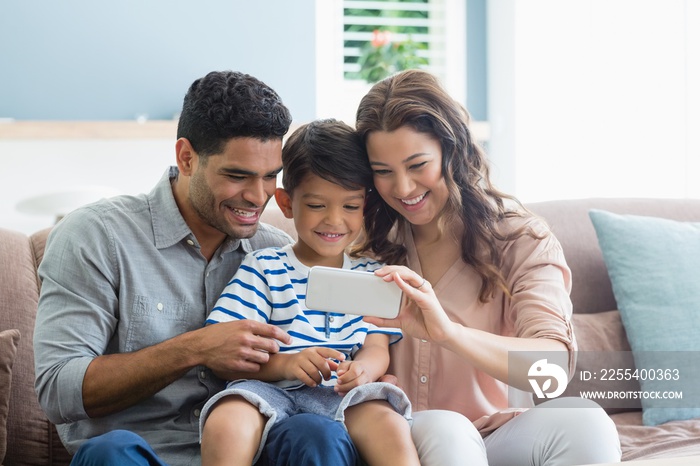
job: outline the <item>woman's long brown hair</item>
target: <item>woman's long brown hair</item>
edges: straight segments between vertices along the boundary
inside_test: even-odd
[[[421,70],[408,70],[392,76],[374,85],[360,102],[356,117],[356,130],[366,145],[368,135],[374,131],[392,131],[405,126],[431,137],[440,142],[442,151],[442,173],[449,191],[448,201],[439,221],[442,232],[457,219],[464,225],[461,239],[461,255],[464,262],[472,266],[483,280],[479,296],[480,302],[486,302],[494,296],[497,288],[508,292],[501,270],[502,262],[502,245],[497,242],[513,240],[525,234],[538,238],[534,232],[526,226],[510,231],[498,227],[504,218],[530,215],[516,199],[497,190],[490,180],[488,162],[484,152],[474,139],[469,128],[470,116],[463,106],[451,98],[433,75]],[[402,235],[408,221],[386,204],[374,187],[369,192],[365,212],[365,238],[353,249],[353,254],[371,254],[381,261],[392,264],[405,264],[407,252]],[[505,200],[514,202],[518,209],[506,208]]]

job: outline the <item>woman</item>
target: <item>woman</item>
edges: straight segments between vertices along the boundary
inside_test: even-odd
[[[421,459],[432,464],[531,464],[564,465],[620,461],[620,447],[614,423],[596,403],[576,398],[555,398],[530,410],[532,396],[522,397],[523,391],[544,393],[556,386],[566,386],[566,369],[573,374],[576,346],[571,323],[570,274],[558,242],[543,222],[527,212],[515,198],[500,192],[491,184],[486,156],[472,138],[467,111],[446,93],[434,76],[424,71],[408,70],[377,83],[362,100],[357,111],[356,129],[366,143],[368,161],[374,173],[374,187],[366,203],[366,241],[355,252],[373,255],[390,265],[375,273],[397,282],[409,300],[396,320],[368,319],[377,325],[400,327],[408,338],[393,347],[390,370],[411,399],[416,415],[412,433],[420,451],[445,457]],[[457,457],[420,444],[435,437],[436,428],[448,432],[464,447]],[[532,374],[542,366],[558,360],[562,378],[548,386]],[[467,416],[453,416],[446,422],[443,410],[447,410]]]

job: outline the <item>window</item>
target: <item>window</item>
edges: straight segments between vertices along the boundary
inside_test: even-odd
[[[389,40],[393,43],[410,43],[417,49],[416,54],[425,64],[421,66],[437,75],[455,98],[464,102],[466,91],[466,38],[465,29],[466,19],[465,2],[461,0],[317,0],[317,117],[339,117],[350,124],[354,124],[354,112],[360,99],[371,86],[361,77],[359,60],[365,47],[372,41],[375,30],[389,31]]]
[[[430,33],[440,26],[436,18],[438,14],[435,5],[431,5],[428,0],[402,0],[368,1],[344,0],[344,25],[343,39],[344,75],[345,79],[365,79],[361,74],[361,55],[368,50],[377,50],[371,45],[375,41],[386,43],[389,50],[397,50],[398,44],[409,44],[413,46],[406,53],[416,59],[416,64],[427,65],[434,64],[439,60],[433,55],[440,50],[440,44],[434,42],[442,36]],[[431,28],[432,23],[436,23],[435,27]]]

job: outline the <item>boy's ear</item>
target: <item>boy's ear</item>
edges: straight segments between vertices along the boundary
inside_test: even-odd
[[[282,188],[276,188],[275,193],[275,200],[285,217],[291,219],[293,218],[292,205],[292,200],[287,191]]]

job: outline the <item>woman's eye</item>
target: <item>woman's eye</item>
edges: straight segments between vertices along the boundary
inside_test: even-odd
[[[356,205],[348,205],[344,206],[344,208],[349,211],[356,211],[360,209],[360,206]]]
[[[419,169],[423,167],[427,164],[427,161],[426,161],[415,164],[409,166],[411,167],[408,168],[415,170],[415,169]]]
[[[373,171],[374,174],[380,176],[386,175],[390,173],[390,170],[386,169],[378,169]]]

